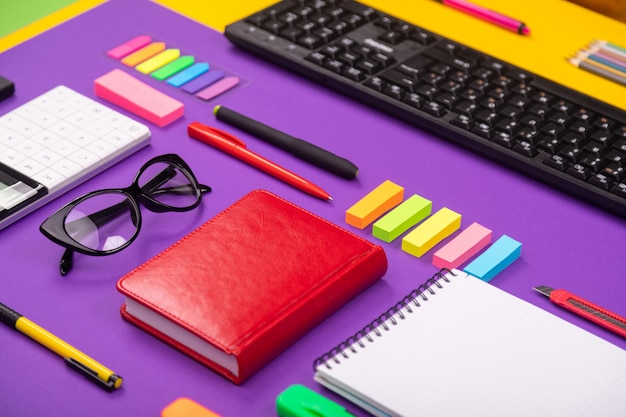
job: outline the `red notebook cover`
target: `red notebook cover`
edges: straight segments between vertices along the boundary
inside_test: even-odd
[[[127,320],[183,352],[237,384],[242,383],[312,328],[383,276],[387,269],[387,258],[382,248],[267,191],[257,190],[244,197],[169,248],[121,278],[116,288],[127,297],[120,314]]]

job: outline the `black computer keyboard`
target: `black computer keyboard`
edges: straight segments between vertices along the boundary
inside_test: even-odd
[[[564,192],[626,218],[626,112],[520,68],[357,2],[345,0],[296,0],[280,2],[226,27],[225,35],[233,43],[371,106],[494,160]]]

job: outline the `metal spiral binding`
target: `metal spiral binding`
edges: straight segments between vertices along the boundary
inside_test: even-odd
[[[357,353],[356,345],[362,348],[366,346],[365,341],[372,343],[375,341],[374,337],[380,337],[383,335],[381,328],[385,331],[390,331],[389,323],[395,326],[399,321],[396,319],[404,320],[407,314],[413,313],[413,307],[421,307],[420,300],[427,301],[428,299],[427,293],[431,295],[435,294],[434,286],[440,289],[444,287],[439,281],[451,282],[445,274],[449,273],[455,276],[453,272],[448,269],[443,268],[426,281],[426,282],[413,290],[399,301],[363,328],[315,360],[313,364],[314,369],[322,364],[331,370],[333,362],[340,365],[340,356],[346,359],[349,358],[348,352]]]

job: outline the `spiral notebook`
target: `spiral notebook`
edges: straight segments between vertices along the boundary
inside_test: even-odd
[[[541,416],[586,417],[590,416],[621,417],[626,416],[626,351],[552,314],[458,270],[442,270],[360,331],[315,361],[315,380],[376,416],[429,417]]]

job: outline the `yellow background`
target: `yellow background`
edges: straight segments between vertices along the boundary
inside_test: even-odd
[[[361,0],[366,4],[438,33],[570,87],[626,110],[626,87],[581,70],[569,63],[566,59],[595,39],[607,40],[626,47],[626,24],[563,0],[524,0],[512,1],[490,0],[474,0],[474,2],[525,22],[531,30],[530,36],[522,36],[462,13],[433,0]],[[235,2],[180,0],[155,0],[160,4],[175,10],[211,27],[221,30],[229,23],[246,16],[275,2],[271,0],[250,0]]]
[[[626,24],[563,0],[524,0],[512,1],[490,0],[473,0],[478,4],[495,10],[525,22],[531,30],[530,36],[522,36],[462,13],[433,0],[361,0],[366,4],[438,33],[570,87],[626,110],[626,87],[581,70],[567,62],[567,58],[596,39],[600,38],[626,47]],[[274,0],[219,1],[212,0],[154,0],[160,4],[221,32],[227,24],[244,17],[271,4]],[[105,1],[101,0],[81,0],[0,40],[0,52]],[[9,8],[2,13],[11,13]]]

